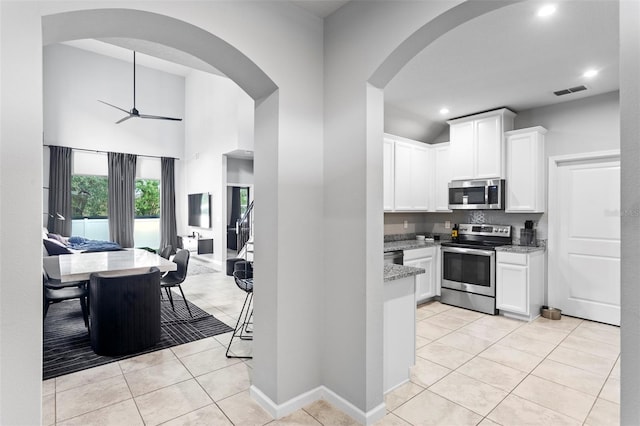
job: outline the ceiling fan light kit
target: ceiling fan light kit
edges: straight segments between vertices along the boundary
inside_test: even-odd
[[[180,121],[183,119],[179,118],[144,114],[140,114],[136,106],[136,53],[137,52],[133,51],[133,107],[130,111],[117,106],[101,100],[97,100],[104,104],[119,110],[123,112],[128,115],[117,121],[116,120],[116,124],[119,124],[123,122],[132,118],[155,119],[161,120]]]

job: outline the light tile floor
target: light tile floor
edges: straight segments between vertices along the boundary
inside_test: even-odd
[[[377,425],[588,425],[595,426],[619,424],[620,384],[619,328],[565,316],[559,321],[540,319],[528,323],[482,314],[434,302],[418,307],[416,364],[410,381],[385,396],[387,414]],[[251,399],[249,392],[252,360],[227,359],[224,352],[231,333],[221,335],[60,377],[43,382],[43,423],[47,425],[94,425],[356,425],[355,421],[324,401],[318,401],[280,420],[274,420]],[[245,295],[224,272],[190,276],[183,287],[188,299],[233,327]],[[236,353],[251,351],[250,342],[241,342],[231,348]]]

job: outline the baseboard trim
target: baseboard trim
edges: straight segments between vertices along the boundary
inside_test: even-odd
[[[372,425],[381,419],[386,415],[386,407],[384,402],[383,402],[371,410],[365,412],[355,406],[345,399],[329,389],[323,386],[323,398],[330,403],[363,425]]]
[[[318,387],[295,397],[279,405],[274,402],[254,385],[251,385],[249,391],[252,398],[274,418],[277,419],[284,417],[308,405],[317,400],[322,399],[322,387]]]
[[[277,419],[284,417],[320,399],[324,399],[335,407],[351,417],[363,425],[372,425],[384,417],[386,413],[385,403],[383,402],[368,412],[361,410],[334,392],[324,386],[321,386],[299,395],[289,400],[282,404],[276,404],[267,396],[255,386],[251,385],[249,391],[253,399],[273,417]]]

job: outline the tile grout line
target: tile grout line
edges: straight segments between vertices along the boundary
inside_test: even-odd
[[[531,338],[534,340],[539,340],[544,342],[549,343],[554,345],[552,349],[528,372],[526,374],[511,391],[507,392],[507,394],[487,415],[482,418],[481,422],[489,416],[509,395],[511,395],[516,388],[525,380],[530,376],[539,377],[532,374],[535,369],[546,360],[548,359],[549,355],[565,341],[583,322],[582,320],[577,326],[572,328],[558,343],[554,343],[539,339]],[[452,370],[444,376],[422,391],[408,399],[408,400],[404,402],[394,410],[390,412],[400,417],[403,418],[394,412],[401,407],[422,393],[426,390],[430,390],[431,387],[443,380],[451,374],[451,372],[455,371],[467,377],[471,377],[461,372],[459,372],[458,369],[470,362],[492,346],[497,345],[501,341],[511,335],[519,329],[527,325],[533,323],[531,322],[527,323],[524,323],[515,328],[510,331],[505,335],[480,352],[476,354],[470,354],[474,356],[473,357],[456,368]],[[471,324],[477,321],[482,318],[478,318],[462,326],[434,340],[430,343],[436,342],[442,338]],[[573,418],[573,417],[564,414],[548,408],[527,399],[523,398],[526,402],[532,403],[566,417]],[[478,413],[463,406],[454,401],[452,401],[441,395],[436,393],[439,396],[459,406],[477,414]],[[591,408],[582,422],[584,423],[588,417],[592,410],[595,403],[599,397],[599,395],[595,397],[595,398]],[[614,364],[611,368],[610,371],[605,380],[600,391],[601,392],[605,385],[607,380],[610,378],[611,372],[615,366],[615,361]],[[495,387],[487,383],[480,381],[480,382],[499,390],[504,392],[504,390]],[[419,322],[437,315],[441,313],[446,312],[446,310],[432,316],[424,318],[423,320],[417,321]],[[560,331],[550,327],[542,327],[549,329],[547,330]],[[568,386],[566,387],[576,391],[581,392]],[[506,365],[496,361],[492,361],[505,366]],[[559,383],[555,383],[562,386],[567,386]],[[514,395],[520,398],[517,394],[513,394]],[[522,352],[528,353],[526,350]],[[435,361],[428,360],[427,361],[433,362]],[[600,343],[607,343],[605,342],[597,342]],[[437,365],[442,365],[440,364],[436,362]],[[479,380],[472,377],[472,379]],[[421,357],[419,358],[426,359]],[[449,368],[444,366],[442,367]],[[488,419],[492,421],[494,420]]]

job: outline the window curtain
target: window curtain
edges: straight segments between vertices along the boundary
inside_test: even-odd
[[[240,212],[241,210],[241,201],[240,194],[242,188],[238,187],[232,187],[231,209],[230,220],[228,226],[235,228],[237,220],[241,218]]]
[[[109,232],[111,241],[117,242],[123,247],[134,247],[134,239],[135,199],[136,155],[130,154],[108,152],[108,214]]]
[[[48,222],[47,227],[50,233],[54,233],[66,236],[71,236],[72,220],[71,185],[72,167],[72,149],[67,147],[54,146],[50,146],[49,196],[48,199]]]
[[[170,245],[172,246],[174,253],[178,245],[176,225],[175,198],[175,159],[162,157],[161,160],[161,186],[160,205],[161,207],[160,216],[161,238],[160,249]]]

